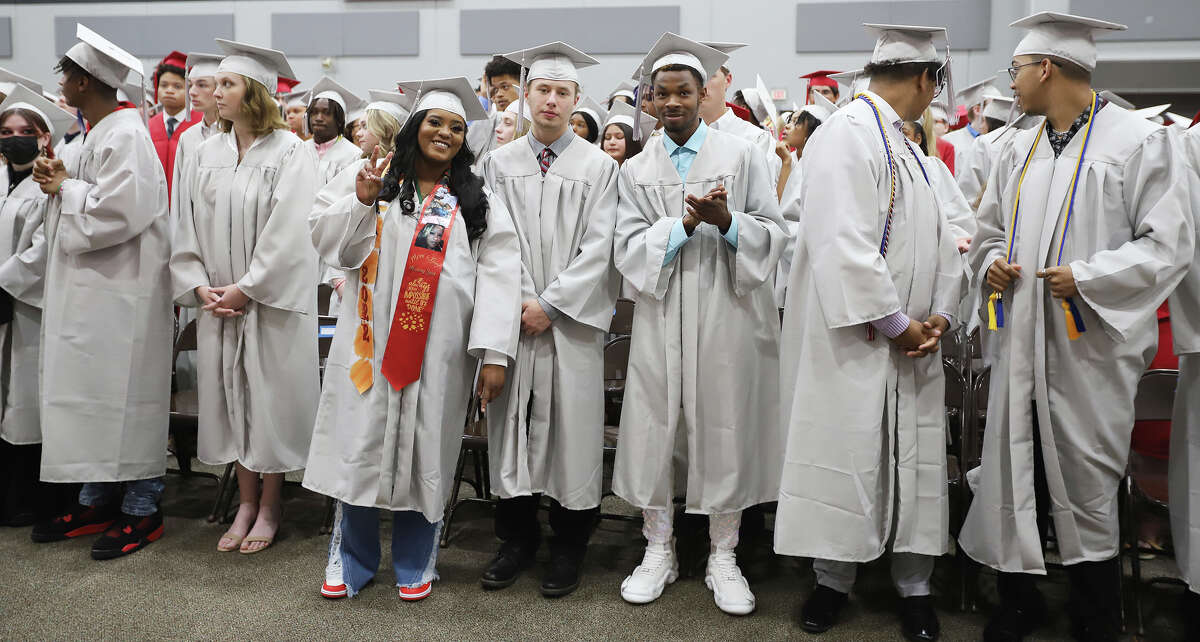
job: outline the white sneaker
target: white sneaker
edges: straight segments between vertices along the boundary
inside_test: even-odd
[[[756,607],[755,598],[750,589],[736,562],[736,558],[733,552],[718,551],[710,554],[707,564],[705,582],[707,587],[713,591],[715,604],[724,612],[731,615],[746,615],[754,611]]]
[[[666,585],[674,582],[678,577],[678,563],[672,543],[663,545],[651,544],[647,546],[643,560],[622,583],[620,593],[625,601],[635,604],[644,604],[652,602],[660,597]]]
[[[348,590],[344,582],[341,552],[341,505],[338,501],[335,514],[334,529],[332,535],[325,573],[325,580],[320,591],[322,596],[329,599],[339,599],[347,596]]]

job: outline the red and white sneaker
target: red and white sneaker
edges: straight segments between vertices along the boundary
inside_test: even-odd
[[[431,592],[432,582],[428,582],[420,586],[411,588],[403,587],[399,587],[399,596],[401,600],[412,602],[421,600],[427,597]]]
[[[324,581],[320,591],[321,595],[328,599],[339,599],[347,597],[348,590],[344,580],[340,546],[341,542],[341,507],[339,502],[337,509],[334,530],[327,562]]]

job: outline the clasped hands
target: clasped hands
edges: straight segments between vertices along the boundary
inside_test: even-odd
[[[43,155],[36,159],[32,172],[32,179],[39,184],[41,191],[46,194],[58,194],[62,184],[69,176],[62,161],[54,156],[53,147],[47,146],[43,151]]]
[[[936,314],[931,316],[923,323],[910,318],[908,326],[904,332],[889,340],[905,351],[905,355],[912,358],[921,358],[937,352],[940,346],[940,337],[949,330],[949,323],[945,317]]]
[[[201,308],[220,318],[231,318],[243,315],[245,306],[251,299],[234,284],[218,287],[200,286],[195,289],[195,293],[201,304]]]
[[[732,216],[727,205],[727,192],[723,185],[718,185],[701,198],[688,194],[685,199],[686,212],[682,219],[683,227],[690,237],[700,222],[715,225],[723,235],[728,231],[732,221]]]

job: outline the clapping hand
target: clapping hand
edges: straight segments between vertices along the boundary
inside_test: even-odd
[[[696,197],[688,194],[685,199],[687,214],[691,215],[694,219],[717,226],[723,235],[728,230],[733,218],[727,207],[727,193],[723,185],[719,185],[707,193],[704,197]],[[686,228],[687,222],[686,217],[684,223]]]

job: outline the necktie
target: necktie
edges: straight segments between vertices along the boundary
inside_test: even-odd
[[[174,131],[177,125],[177,119],[173,117],[168,117],[166,122],[167,128],[167,135],[168,139],[172,137]]]
[[[556,155],[549,147],[545,147],[539,155],[540,170],[543,177],[544,177]]]

